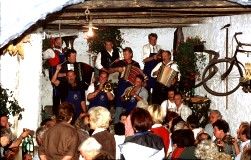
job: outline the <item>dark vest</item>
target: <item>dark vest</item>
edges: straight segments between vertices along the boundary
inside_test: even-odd
[[[114,61],[119,58],[119,52],[117,50],[113,50],[112,56],[110,56],[110,55],[106,50],[102,50],[101,53],[101,64],[105,69],[106,67],[106,69],[110,67],[109,65]]]

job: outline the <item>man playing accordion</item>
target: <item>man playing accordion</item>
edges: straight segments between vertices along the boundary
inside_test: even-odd
[[[153,70],[152,69],[151,76],[156,78],[157,76],[157,79],[164,79],[168,80],[167,82],[163,82],[156,80],[160,83],[156,83],[155,87],[153,89],[153,96],[152,94],[153,99],[153,103],[160,104],[166,99],[166,94],[170,86],[174,86],[180,78],[180,73],[178,67],[178,66],[175,62],[171,60],[171,52],[166,50],[162,50],[161,52],[162,62],[159,62]],[[163,78],[159,76],[164,76],[164,77],[165,78]],[[167,77],[165,77],[165,76],[169,76]],[[168,75],[167,73],[168,71]]]
[[[119,77],[116,101],[115,122],[114,120],[114,123],[118,123],[119,121],[119,116],[122,112],[123,106],[123,104],[121,100],[121,97],[124,92],[126,88],[132,85],[129,81],[123,79],[123,77],[121,77],[121,74],[124,70],[126,66],[130,65],[134,66],[138,68],[140,68],[140,67],[139,63],[133,60],[132,61],[133,56],[133,52],[131,48],[130,47],[126,47],[123,49],[123,53],[124,59],[122,60],[120,60],[113,65],[113,68],[109,68],[109,73],[120,72]]]

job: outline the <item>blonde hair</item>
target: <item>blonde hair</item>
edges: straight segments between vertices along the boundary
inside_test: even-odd
[[[92,137],[89,137],[89,138],[82,142],[79,147],[78,150],[81,151],[82,149],[82,153],[84,154],[84,156],[90,159],[92,159],[98,154],[102,147],[100,143],[98,143],[96,139]]]
[[[231,156],[228,154],[224,152],[218,152],[218,154],[212,159],[215,160],[231,160]]]
[[[196,158],[200,159],[211,160],[218,154],[218,148],[214,142],[210,140],[202,140],[197,146],[195,150],[195,154]]]
[[[101,106],[96,106],[98,107],[94,107],[90,109],[89,110],[88,112],[90,116],[90,120],[94,123],[95,123],[96,127],[99,128],[108,128],[109,126],[109,124],[111,120],[111,115],[108,109],[105,108]]]
[[[164,119],[164,112],[161,106],[157,104],[151,104],[153,105],[149,105],[148,110],[153,120],[154,124],[162,124],[162,123]]]

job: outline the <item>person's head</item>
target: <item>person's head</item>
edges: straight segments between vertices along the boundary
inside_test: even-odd
[[[149,105],[148,110],[149,112],[152,117],[154,125],[155,124],[162,124],[162,123],[164,119],[164,113],[163,109],[160,105],[156,104],[151,104],[153,105]]]
[[[100,71],[99,74],[99,82],[102,84],[108,81],[108,79],[109,73],[108,73],[104,71]]]
[[[85,140],[85,141],[81,143],[78,149],[79,150],[82,157],[86,160],[90,160],[92,159],[98,154],[102,147],[100,143],[98,143],[96,139],[92,137],[89,137],[89,138]]]
[[[137,88],[139,88],[143,86],[144,82],[144,77],[143,76],[139,74],[140,75],[137,75],[134,82],[134,86]]]
[[[0,132],[1,132],[0,135],[1,136],[0,139],[0,143],[2,147],[3,147],[7,146],[10,142],[11,140],[12,134],[9,128],[2,128]]]
[[[250,140],[250,126],[251,128],[250,124],[246,124],[242,125],[242,126],[240,130],[239,134],[238,138],[239,137],[241,141],[246,142],[244,141]]]
[[[214,131],[213,131],[216,138],[222,139],[226,134],[228,131],[229,133],[229,124],[224,120],[220,119],[215,122],[213,124]]]
[[[145,100],[140,100],[139,102],[138,100],[136,107],[141,108],[147,110],[148,106],[148,102]]]
[[[183,102],[183,98],[181,94],[182,93],[177,93],[177,95],[176,93],[174,97],[174,101],[176,105],[176,106],[180,107]]]
[[[218,149],[217,145],[212,141],[210,140],[202,140],[197,146],[195,150],[195,157],[198,159],[214,159],[214,158],[218,153],[219,152]]]
[[[99,153],[92,159],[95,160],[114,160],[115,158],[109,153],[105,151],[99,151]]]
[[[56,123],[55,119],[49,118],[47,118],[43,120],[40,124],[40,126],[46,126],[47,128],[51,128],[50,127],[55,125]]]
[[[123,113],[121,113],[119,117],[119,121],[124,124],[125,124],[126,119],[127,117],[127,115],[124,111]]]
[[[199,128],[199,124],[200,125],[198,116],[194,115],[191,115],[187,117],[187,121],[186,121],[190,129],[192,129]]]
[[[74,115],[75,111],[73,104],[72,104],[68,102],[64,102],[59,105],[56,117],[57,122],[65,122],[70,123]]]
[[[247,122],[241,122],[241,123],[238,129],[237,130],[237,137],[239,140],[241,135],[240,132],[241,130],[243,125],[249,125],[249,123]]]
[[[10,124],[8,121],[8,119],[7,115],[1,115],[0,118],[0,122],[1,128],[8,128]]]
[[[170,87],[168,90],[168,95],[167,93],[168,97],[168,100],[173,101],[174,100],[175,92],[176,92],[174,87]]]
[[[250,160],[251,158],[251,148],[249,147],[248,149],[244,150],[241,156],[240,160]]]
[[[215,160],[232,160],[230,155],[224,152],[218,152],[217,155],[212,159]]]
[[[183,129],[183,127],[185,123],[183,119],[179,116],[173,119],[171,124],[170,131],[172,133],[176,130]]]
[[[36,133],[36,140],[38,145],[41,145],[44,134],[48,129],[46,126],[41,126],[37,128]]]
[[[151,45],[154,46],[156,45],[158,36],[157,35],[156,33],[150,33],[148,36],[148,40]]]
[[[137,107],[132,111],[131,116],[131,120],[132,126],[136,133],[137,132],[142,132],[147,131],[152,128],[153,122],[152,118],[150,114],[147,110],[140,108]]]
[[[197,144],[204,140],[211,140],[211,136],[209,134],[205,133],[201,133],[197,135],[195,142],[195,144]]]
[[[69,84],[74,84],[76,81],[76,75],[74,71],[71,70],[67,71],[66,76],[66,77]]]
[[[193,132],[189,129],[179,129],[181,130],[176,130],[171,136],[173,140],[173,138],[175,139],[175,143],[177,146],[178,147],[184,148],[185,147],[194,146],[194,136]]]
[[[61,37],[57,37],[53,40],[55,40],[54,45],[55,48],[60,49],[61,49],[62,45],[62,41]]]
[[[211,124],[212,124],[218,120],[218,119],[222,119],[222,117],[221,113],[217,110],[211,110],[209,117],[209,120]]]
[[[114,129],[115,135],[125,135],[125,127],[124,123],[118,122],[120,123],[116,123],[114,126]]]
[[[179,117],[179,116],[176,112],[170,111],[168,111],[165,118],[165,123],[168,124],[168,128],[171,129],[172,125],[172,123],[173,119]]]
[[[123,55],[125,60],[131,60],[133,57],[133,52],[131,48],[129,47],[125,47],[123,50]]]
[[[65,52],[68,61],[71,63],[75,63],[76,61],[76,57],[77,53],[76,50],[72,49],[67,49],[66,54]]]
[[[90,116],[90,128],[94,130],[96,130],[98,128],[105,128],[105,129],[109,127],[109,124],[111,120],[111,116],[109,110],[101,106],[96,106],[98,107],[94,107],[90,108],[88,112]]]
[[[171,59],[171,52],[167,50],[163,50],[161,54],[162,60],[165,62],[169,62]]]
[[[104,45],[105,49],[110,52],[113,48],[113,43],[110,39],[106,39]]]

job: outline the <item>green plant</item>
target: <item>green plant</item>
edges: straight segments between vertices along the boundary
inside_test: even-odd
[[[106,39],[108,39],[112,40],[114,45],[113,47],[115,48],[122,49],[122,44],[124,43],[124,39],[122,38],[122,34],[119,29],[115,28],[107,28],[103,29],[95,30],[94,37],[90,39],[89,43],[90,51],[95,52],[93,53],[98,53],[102,50],[104,49],[104,43]]]
[[[0,85],[0,114],[3,114],[8,116],[10,115],[15,116],[17,115],[19,120],[23,119],[22,118],[22,113],[24,110],[24,108],[21,108],[18,103],[16,99],[13,96],[13,91],[10,91],[9,93],[9,89],[6,89],[2,88],[1,83]]]
[[[180,81],[183,86],[183,90],[187,91],[194,87],[195,83],[195,79],[200,76],[199,66],[197,65],[197,61],[198,62],[203,65],[205,65],[205,61],[206,59],[204,55],[196,55],[194,49],[198,46],[200,46],[204,44],[204,40],[203,42],[198,36],[194,37],[188,37],[185,42],[181,42],[177,44],[177,49],[178,50],[174,51],[174,59],[177,63],[178,64],[181,75],[181,79]]]

